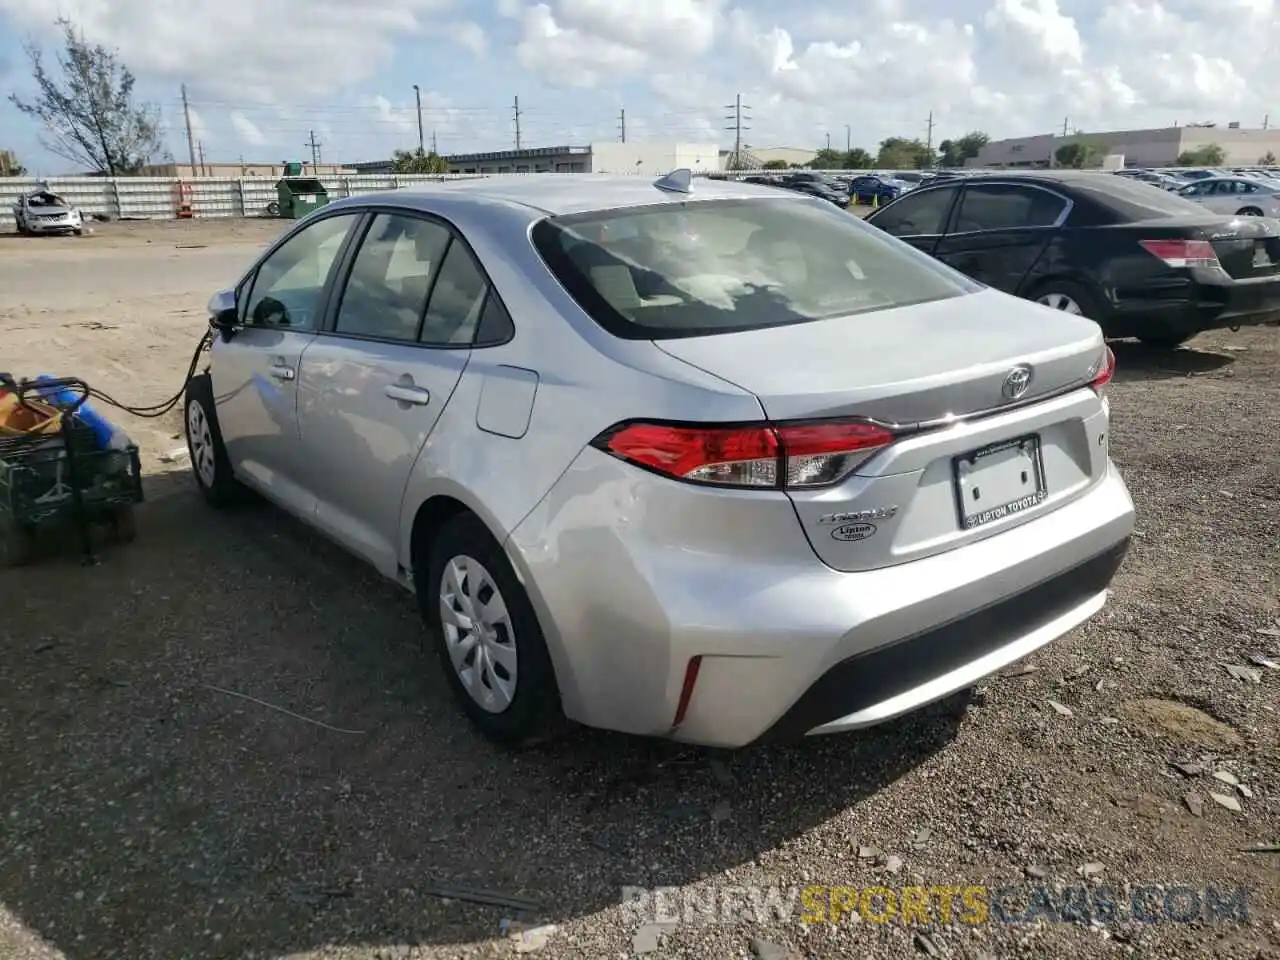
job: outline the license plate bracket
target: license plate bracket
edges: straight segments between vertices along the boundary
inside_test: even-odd
[[[1044,501],[1047,495],[1040,439],[1038,435],[1028,435],[988,446],[953,458],[953,478],[960,524],[963,529],[973,529],[1034,508]]]

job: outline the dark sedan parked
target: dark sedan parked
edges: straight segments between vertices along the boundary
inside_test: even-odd
[[[1206,330],[1266,323],[1280,317],[1280,220],[1217,215],[1159,188],[1101,172],[1044,172],[982,175],[919,187],[865,219],[988,286],[1097,321],[1108,337],[1135,337],[1154,346],[1173,347]]]

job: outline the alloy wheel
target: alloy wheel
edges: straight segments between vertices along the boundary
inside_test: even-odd
[[[1066,294],[1055,292],[1050,292],[1039,296],[1035,302],[1072,315],[1083,315],[1083,311],[1075,300]]]
[[[191,452],[193,467],[202,485],[207,488],[212,488],[216,480],[216,471],[215,450],[208,420],[200,403],[194,400],[188,405],[187,418],[187,433]]]
[[[464,688],[478,706],[490,713],[501,713],[511,706],[516,693],[518,666],[516,639],[508,607],[490,571],[475,558],[459,554],[445,564],[439,587],[441,622],[450,660]]]

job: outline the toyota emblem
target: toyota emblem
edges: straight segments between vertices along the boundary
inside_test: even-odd
[[[1028,391],[1032,378],[1032,371],[1030,367],[1025,365],[1020,365],[1010,370],[1003,381],[1002,394],[1006,400],[1016,400],[1020,398]]]

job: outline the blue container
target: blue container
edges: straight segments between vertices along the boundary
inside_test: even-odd
[[[92,430],[97,447],[104,450],[109,448],[122,449],[129,443],[126,435],[103,416],[86,400],[75,411],[75,418]],[[56,406],[67,408],[75,407],[80,398],[80,394],[68,388],[53,388],[34,391],[38,396]],[[57,379],[48,375],[38,375],[33,381],[37,383]]]

